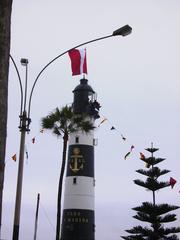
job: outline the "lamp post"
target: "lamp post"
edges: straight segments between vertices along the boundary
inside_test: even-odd
[[[10,57],[16,70],[18,77],[20,85],[21,95],[21,99],[20,120],[20,125],[19,127],[21,134],[20,146],[19,155],[18,175],[17,180],[16,197],[15,208],[14,217],[13,236],[12,240],[18,240],[19,238],[20,217],[21,203],[22,190],[23,172],[24,158],[24,154],[25,142],[26,132],[30,131],[29,126],[31,121],[30,117],[31,103],[34,89],[39,78],[46,68],[56,60],[67,53],[71,50],[75,48],[77,48],[87,44],[101,40],[115,36],[125,36],[129,35],[132,31],[132,28],[128,25],[126,25],[116,30],[110,35],[109,35],[91,40],[80,44],[72,48],[71,48],[60,54],[46,64],[39,73],[36,78],[32,86],[32,88],[30,92],[28,104],[28,112],[26,107],[27,103],[27,91],[28,69],[28,59],[21,59],[21,63],[26,69],[25,84],[24,91],[24,95],[23,92],[22,83],[20,75],[16,64],[12,56],[10,54]]]
[[[24,160],[25,142],[26,132],[30,131],[29,128],[30,120],[31,119],[27,117],[26,105],[27,99],[27,89],[28,69],[28,59],[21,59],[21,64],[26,67],[25,68],[25,79],[24,94],[23,96],[23,91],[21,78],[17,67],[12,56],[10,56],[11,60],[12,60],[17,72],[19,80],[21,92],[21,101],[20,116],[19,114],[20,119],[20,123],[19,127],[21,134],[20,142],[19,157],[18,174],[17,179],[16,198],[15,205],[14,222],[13,235],[13,239],[18,239],[19,232],[20,212],[21,204],[22,188],[23,174]]]

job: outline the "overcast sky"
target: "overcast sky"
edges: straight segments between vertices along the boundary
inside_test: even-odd
[[[140,205],[142,201],[152,201],[151,193],[133,183],[133,179],[144,177],[135,173],[137,169],[145,167],[139,159],[139,151],[147,155],[144,148],[150,147],[152,141],[160,150],[155,156],[167,159],[158,166],[173,171],[161,179],[169,181],[170,176],[176,179],[177,183],[173,189],[167,188],[158,192],[156,201],[180,205],[180,161],[180,80],[179,64],[180,60],[180,30],[179,26],[180,18],[180,0],[112,0],[86,1],[78,0],[74,1],[66,0],[34,0],[28,1],[14,0],[12,12],[12,24],[11,53],[15,60],[24,82],[25,68],[20,65],[20,58],[29,58],[28,84],[30,89],[39,71],[51,60],[59,54],[77,45],[86,41],[111,34],[114,30],[126,24],[132,26],[133,30],[132,34],[126,37],[116,37],[97,42],[86,46],[89,83],[98,95],[98,101],[102,104],[101,117],[109,119],[94,132],[99,141],[95,151],[96,195],[96,240],[118,240],[125,230],[140,223],[132,218],[133,212],[131,208]],[[79,82],[80,76],[72,77],[69,56],[65,55],[49,66],[39,79],[33,94],[31,113],[32,120],[30,133],[26,139],[26,144],[29,158],[25,159],[20,232],[20,239],[25,240],[33,239],[34,223],[37,193],[41,193],[41,200],[39,218],[38,239],[53,240],[55,235],[57,186],[60,168],[62,151],[62,140],[55,137],[49,132],[39,133],[40,127],[40,119],[57,107],[72,103],[73,97],[72,91]],[[19,122],[20,92],[17,75],[12,64],[10,64],[9,89],[8,135],[7,142],[2,229],[2,239],[11,239],[13,226],[16,183],[18,162],[13,162],[11,158],[14,153],[18,155],[20,136],[18,126]],[[132,145],[136,146],[127,161],[124,157]],[[180,218],[180,210],[177,210],[178,221],[172,225],[178,224]],[[33,137],[37,138],[35,144],[30,143]],[[128,139],[124,142],[121,137],[121,133]],[[110,130],[111,126],[116,127],[115,131]]]

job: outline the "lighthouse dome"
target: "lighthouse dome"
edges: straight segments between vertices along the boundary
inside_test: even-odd
[[[88,85],[88,80],[86,79],[82,79],[81,78],[80,83],[78,86],[77,85],[73,91],[74,94],[76,91],[86,91],[92,94],[93,93],[95,93],[90,85]]]
[[[78,114],[83,113],[87,113],[87,111],[90,101],[92,101],[94,98],[95,93],[91,86],[89,85],[88,84],[88,80],[86,79],[82,79],[81,78],[80,83],[78,86],[77,85],[73,91],[74,95],[73,107],[74,113]]]

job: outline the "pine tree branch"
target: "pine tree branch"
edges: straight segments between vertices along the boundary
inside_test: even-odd
[[[164,169],[165,170],[161,170],[157,167],[154,167],[148,170],[141,169],[137,170],[136,171],[136,172],[146,176],[149,177],[157,179],[159,177],[170,172],[171,171]]]
[[[122,236],[120,237],[126,240],[145,240],[145,238],[144,238],[140,235],[133,235],[129,236]]]
[[[143,227],[139,225],[140,226],[136,226],[129,230],[127,230],[125,231],[131,234],[140,234],[142,236],[148,236],[152,234],[152,230],[150,228],[144,227]]]
[[[156,204],[155,206],[151,203],[147,202],[143,202],[142,205],[131,209],[139,212],[143,212],[147,214],[156,214],[158,216],[164,214],[165,214],[171,211],[176,210],[180,207],[178,206],[166,204]]]
[[[168,214],[162,217],[160,217],[160,221],[161,223],[165,223],[172,222],[177,220],[176,215],[177,214]]]
[[[167,187],[169,186],[169,182],[159,182],[155,179],[147,178],[147,180],[145,182],[141,180],[138,179],[134,180],[134,183],[138,185],[148,189],[148,190],[155,191],[156,191],[162,188]]]
[[[149,158],[140,159],[150,166],[154,166],[165,160],[165,158],[159,158],[151,157],[147,157]]]

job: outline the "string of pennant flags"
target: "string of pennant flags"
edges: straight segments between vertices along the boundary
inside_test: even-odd
[[[134,145],[130,145],[130,149],[129,150],[124,156],[124,160],[127,160],[129,156],[130,156],[132,152],[135,147]],[[170,177],[169,182],[169,184],[173,190],[175,184],[177,183],[177,180],[172,177]],[[99,128],[104,122],[105,122],[109,120],[105,117],[103,117],[98,125]],[[141,152],[139,152],[140,156],[139,158],[140,160],[144,160],[145,159],[145,155]],[[120,135],[123,141],[127,141],[127,139],[120,131]],[[110,128],[111,132],[113,130],[117,130],[117,128],[113,125],[112,124]],[[149,168],[150,166],[150,164],[149,166],[147,162],[145,165],[146,168]],[[180,194],[180,191],[179,192]]]
[[[69,56],[71,61],[72,76],[77,75],[83,74],[87,74],[86,52],[86,49],[71,49],[68,53]],[[100,128],[103,123],[108,122],[111,124],[110,131],[118,131],[123,142],[129,144],[129,151],[128,152],[124,154],[124,160],[127,160],[131,155],[135,148],[135,146],[134,144],[130,144],[126,136],[121,132],[113,125],[112,125],[108,119],[108,118],[102,116],[98,125],[97,128]],[[35,136],[31,139],[31,143],[34,144],[36,143],[36,139],[38,135],[43,133],[44,131],[44,129],[40,129],[39,134]],[[172,188],[173,188],[177,181],[174,178],[170,177],[169,183]],[[25,149],[26,159],[29,157],[27,145],[26,145]],[[145,155],[141,152],[140,153],[139,152],[140,156],[139,158],[142,160],[145,159]],[[17,158],[17,154],[15,154],[12,156],[12,160],[16,162]],[[145,166],[145,167],[149,167],[147,163]]]
[[[103,117],[98,125],[99,128],[103,123],[107,121],[108,122],[111,124],[110,130],[112,131],[114,130],[118,131],[120,134],[120,136],[123,142],[127,142],[127,139],[122,132],[119,132],[119,130],[113,125],[112,125],[108,119],[109,118]],[[124,155],[124,160],[127,160],[130,155],[135,147],[132,143],[130,146],[130,147],[129,151]]]
[[[40,134],[44,133],[44,129],[40,129],[38,133],[39,134],[37,134],[32,138],[31,139],[31,144],[35,144],[36,143],[36,139],[39,135]],[[128,160],[127,159],[130,155],[134,149],[136,147],[133,145],[131,145],[129,150],[124,156],[124,160]],[[170,177],[169,182],[169,184],[173,190],[174,185],[177,183],[177,180],[172,177]],[[97,127],[99,128],[104,122],[109,121],[106,117],[102,117],[100,122]],[[26,144],[25,149],[26,158],[27,160],[29,156],[28,151],[27,145]],[[120,134],[121,138],[124,142],[128,140],[127,139],[121,132]],[[139,153],[140,155],[140,160],[144,160],[145,159],[145,155],[141,152]],[[17,160],[17,154],[15,154],[12,156],[12,160],[16,162]],[[117,128],[112,125],[110,128],[111,132],[113,130],[118,130]],[[148,164],[146,163],[145,167],[149,168]]]
[[[38,134],[34,136],[31,140],[31,143],[34,144],[35,144],[36,140],[36,139],[38,136],[38,135],[43,133],[44,131],[44,129],[40,129]],[[25,145],[25,151],[26,159],[30,158],[29,157],[28,150],[28,145]],[[16,153],[11,156],[13,157],[11,157],[14,162],[18,161],[17,160],[17,153]]]

